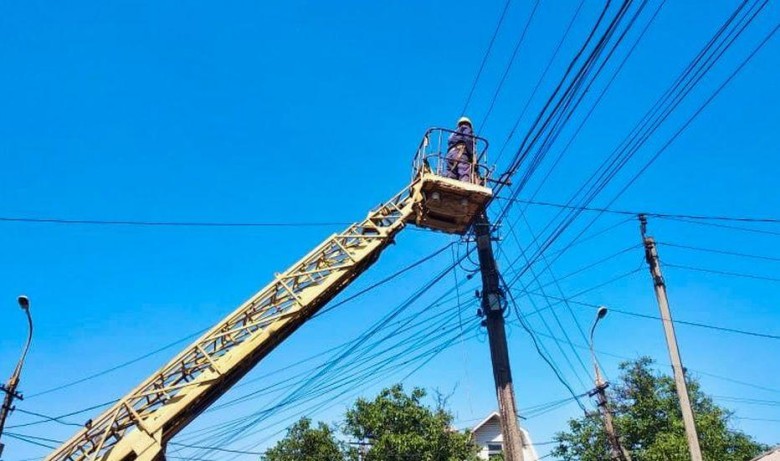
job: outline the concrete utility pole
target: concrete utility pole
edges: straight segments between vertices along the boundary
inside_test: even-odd
[[[504,312],[506,305],[506,299],[499,282],[500,279],[492,248],[491,229],[487,216],[483,214],[478,217],[475,224],[475,232],[477,240],[477,247],[483,285],[481,300],[481,308],[486,318],[485,322],[489,341],[492,365],[497,395],[503,440],[503,450],[506,461],[524,461],[523,450],[523,439],[518,424],[518,417],[514,394],[505,329]]]
[[[639,215],[641,233],[645,250],[646,259],[648,263],[663,324],[668,348],[672,365],[677,392],[680,403],[690,454],[692,461],[703,461],[693,414],[691,406],[680,355],[668,302],[665,283],[661,272],[660,263],[655,241],[652,237],[646,235],[647,220],[645,215]]]
[[[597,396],[597,404],[602,415],[603,420],[608,440],[610,444],[610,459],[613,461],[632,461],[630,454],[621,444],[613,423],[612,415],[608,405],[608,401],[606,393],[609,383],[605,382],[601,376],[600,370],[596,358],[594,346],[594,334],[596,326],[601,319],[605,317],[608,311],[604,306],[598,308],[597,315],[590,332],[590,348],[595,374],[595,389],[589,392],[590,397]]]
[[[21,371],[28,351],[30,346],[33,330],[32,319],[29,310],[29,299],[25,296],[18,296],[18,305],[25,311],[28,322],[28,336],[21,356],[11,376],[6,385],[0,385],[0,390],[5,393],[2,406],[0,409],[0,438],[2,435],[4,425],[9,412],[13,410],[13,400],[16,398],[22,400],[22,395],[16,391],[20,378]],[[2,454],[4,445],[0,442],[0,457]]]

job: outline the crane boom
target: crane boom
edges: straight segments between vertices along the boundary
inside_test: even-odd
[[[373,263],[413,215],[412,189],[416,187],[415,183],[369,213],[366,219],[351,226],[342,233],[334,234],[285,272],[277,275],[274,280],[100,416],[46,458],[51,461],[104,459],[117,461],[126,459],[147,460],[161,459],[166,442],[218,398],[265,356]]]
[[[167,442],[219,398],[276,347],[376,261],[382,252],[408,223],[448,233],[464,234],[492,197],[492,192],[485,184],[488,174],[478,174],[475,162],[471,181],[466,182],[442,176],[444,162],[443,143],[435,148],[428,142],[433,134],[450,130],[435,128],[427,131],[415,160],[415,176],[412,183],[391,199],[370,212],[366,219],[330,237],[247,301],[147,379],[49,455],[46,461],[162,461]]]

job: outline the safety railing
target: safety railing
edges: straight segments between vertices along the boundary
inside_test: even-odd
[[[487,165],[487,157],[488,141],[478,136],[471,136],[471,151],[473,156],[466,154],[469,150],[463,143],[454,144],[449,141],[451,137],[456,131],[444,128],[434,127],[427,130],[417,150],[414,160],[414,170],[413,177],[419,175],[421,171],[428,172],[441,176],[461,180],[482,186],[486,185],[493,170]]]

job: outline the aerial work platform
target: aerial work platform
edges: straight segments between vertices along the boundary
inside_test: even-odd
[[[274,275],[270,282],[128,393],[117,400],[46,457],[46,461],[164,461],[168,442],[230,389],[280,344],[372,265],[408,224],[452,234],[464,234],[489,203],[493,193],[486,185],[491,171],[484,166],[487,142],[474,136],[473,157],[462,163],[461,178],[452,178],[453,159],[446,159],[450,130],[434,128],[427,131],[415,158],[413,180],[389,200],[371,210],[365,218],[330,236],[285,271]]]
[[[466,180],[453,178],[450,172],[455,165],[453,159],[447,159],[448,144],[447,139],[452,131],[441,128],[431,128],[426,133],[418,149],[414,164],[414,222],[417,226],[452,234],[465,234],[478,215],[482,213],[493,196],[492,190],[486,185],[491,172],[484,164],[488,143],[482,138],[474,137],[473,158],[469,165],[470,173]]]

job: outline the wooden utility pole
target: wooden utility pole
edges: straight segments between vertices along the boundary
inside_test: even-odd
[[[505,329],[504,312],[506,305],[506,301],[504,293],[500,286],[500,279],[492,248],[491,229],[487,216],[483,214],[477,220],[475,226],[478,253],[483,285],[481,300],[482,311],[486,318],[485,322],[489,341],[492,365],[497,395],[503,440],[504,458],[508,461],[523,461],[523,439],[518,424],[518,417],[514,394]]]
[[[609,387],[608,383],[602,380],[600,374],[597,374],[596,381],[596,388],[589,392],[590,397],[597,396],[597,405],[601,413],[608,441],[610,445],[610,459],[613,461],[632,461],[630,454],[621,444],[613,423],[612,415],[605,390]]]
[[[606,392],[610,384],[603,380],[595,353],[594,342],[594,335],[596,327],[599,321],[605,317],[608,311],[606,307],[602,306],[598,308],[596,318],[591,328],[589,345],[595,373],[595,388],[587,394],[591,397],[597,396],[597,404],[603,420],[605,431],[610,447],[610,461],[632,461],[630,454],[621,444],[619,437],[613,423],[613,419]]]
[[[668,302],[665,283],[661,271],[659,258],[655,241],[652,237],[646,235],[647,220],[645,215],[639,215],[641,233],[645,250],[646,259],[649,267],[662,320],[676,385],[676,389],[680,403],[686,435],[689,447],[691,461],[703,461],[693,414],[691,406],[675,332]]]

